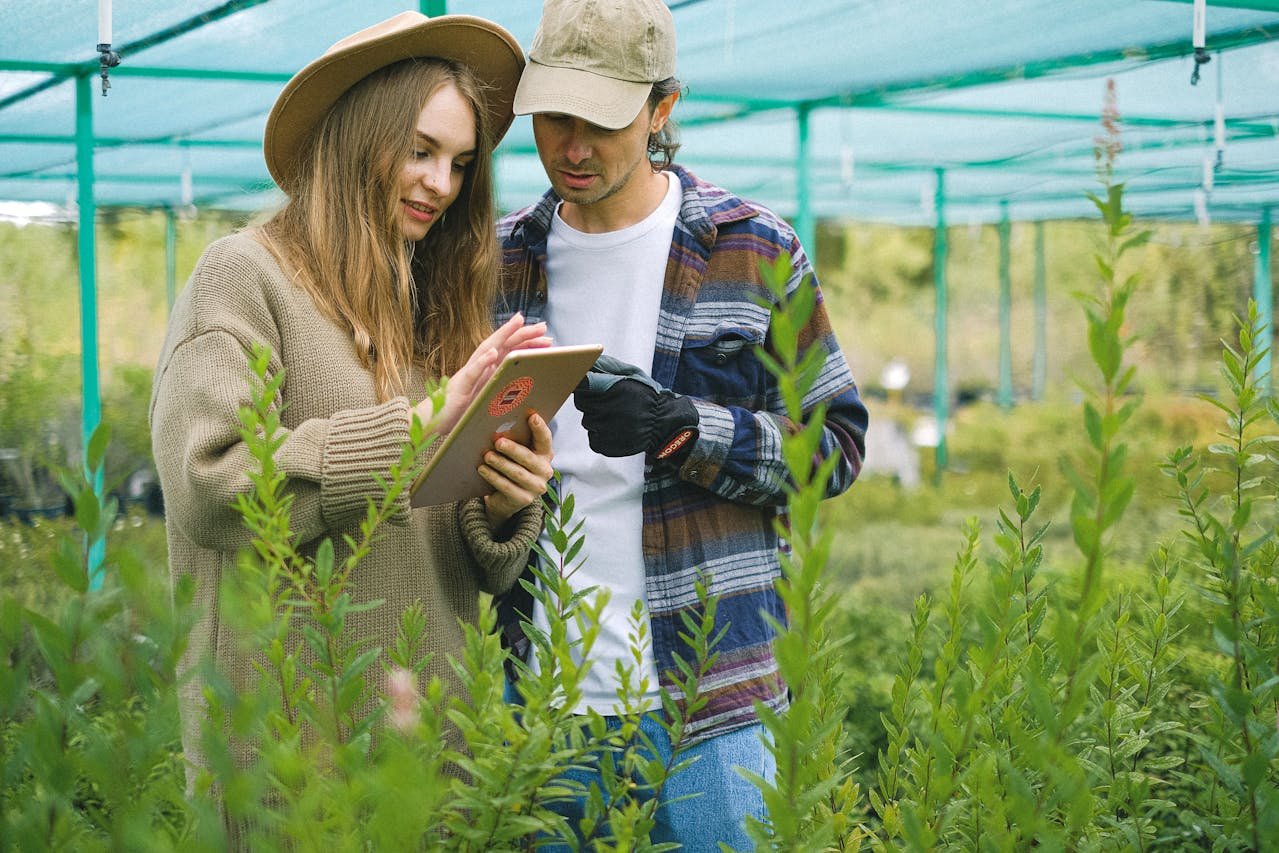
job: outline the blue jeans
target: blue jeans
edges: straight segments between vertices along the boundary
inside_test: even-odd
[[[657,810],[651,840],[655,842],[674,842],[690,853],[718,853],[718,842],[725,842],[736,850],[754,850],[754,845],[745,831],[747,815],[763,821],[766,817],[762,794],[756,786],[733,768],[740,767],[753,771],[771,783],[775,775],[775,759],[763,740],[767,732],[759,723],[704,740],[682,751],[678,760],[692,763],[668,778],[661,794],[662,803]],[[670,737],[657,716],[650,714],[641,719],[641,729],[651,740],[660,758],[668,764],[671,756]],[[553,808],[574,826],[583,815],[584,802],[578,799],[557,804]],[[588,787],[593,783],[598,786],[598,771],[571,769],[564,776]],[[620,725],[617,717],[606,717],[609,728]],[[561,845],[541,848],[556,851],[565,849]]]

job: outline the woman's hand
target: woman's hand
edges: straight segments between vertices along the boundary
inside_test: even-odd
[[[474,397],[493,374],[498,364],[512,351],[545,347],[551,345],[551,339],[545,336],[546,324],[542,322],[526,325],[523,316],[518,312],[478,346],[463,367],[450,377],[445,390],[445,401],[434,428],[441,436],[450,432]],[[429,397],[417,405],[414,411],[423,424],[429,423],[434,413]]]
[[[484,497],[490,526],[495,532],[517,512],[540,498],[546,492],[547,484],[553,473],[552,463],[553,455],[550,429],[539,414],[531,413],[528,420],[531,430],[531,447],[526,447],[505,436],[499,437],[493,450],[487,451],[478,472],[483,479],[495,488],[495,492]]]

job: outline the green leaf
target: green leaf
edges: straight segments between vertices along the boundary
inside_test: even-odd
[[[101,469],[110,439],[110,428],[108,423],[100,422],[95,428],[89,440],[86,452],[86,461],[89,473],[96,472]]]
[[[83,487],[74,497],[75,515],[78,526],[86,533],[92,535],[96,533],[102,517],[101,508],[98,496],[91,487]]]
[[[1100,534],[1095,521],[1090,516],[1083,514],[1074,514],[1071,518],[1075,544],[1083,554],[1092,554],[1098,552],[1100,545]]]
[[[1243,781],[1248,790],[1254,790],[1258,789],[1269,773],[1271,763],[1269,757],[1263,753],[1257,752],[1252,752],[1245,757],[1241,767],[1241,773]]]
[[[331,538],[326,538],[322,540],[317,549],[314,560],[316,582],[321,587],[327,587],[331,582],[334,563],[334,548]]]
[[[63,539],[59,544],[59,548],[54,554],[52,560],[55,572],[60,580],[68,587],[77,593],[82,594],[87,591],[89,580],[81,551],[82,546],[70,539]]]
[[[1090,403],[1085,402],[1083,409],[1085,430],[1093,446],[1097,448],[1101,448],[1103,444],[1102,429],[1102,419],[1097,409]]]
[[[1107,490],[1108,494],[1108,499],[1105,507],[1103,525],[1109,527],[1116,523],[1123,514],[1131,501],[1134,493],[1134,480],[1126,479],[1117,484],[1116,488]]]
[[[1153,230],[1144,230],[1125,241],[1119,246],[1118,253],[1121,255],[1132,249],[1145,245],[1150,241],[1154,234]]]
[[[1243,500],[1232,515],[1230,526],[1232,530],[1241,530],[1247,525],[1251,515],[1253,503],[1251,500]]]

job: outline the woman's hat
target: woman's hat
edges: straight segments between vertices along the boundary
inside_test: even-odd
[[[511,106],[525,62],[521,46],[505,29],[486,19],[464,15],[448,15],[432,18],[408,10],[344,38],[298,72],[282,90],[268,117],[264,139],[264,155],[269,171],[278,185],[287,191],[297,171],[299,156],[305,151],[307,139],[324,115],[347,90],[375,71],[404,59],[433,57],[456,62],[467,67],[484,86],[489,125],[494,129],[494,144],[504,136],[514,118]]]

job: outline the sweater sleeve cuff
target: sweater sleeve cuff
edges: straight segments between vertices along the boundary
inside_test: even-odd
[[[381,496],[382,488],[374,477],[386,478],[390,468],[400,460],[402,449],[408,440],[410,417],[408,401],[400,397],[379,406],[335,413],[330,419],[324,450],[321,483],[321,499],[324,517],[329,524],[336,525],[364,515],[369,499]],[[398,497],[391,521],[403,522],[408,518],[410,495],[407,489]]]
[[[527,560],[528,554],[541,532],[545,508],[540,500],[514,514],[497,534],[505,536],[501,539],[495,538],[495,532],[490,528],[483,500],[476,498],[458,503],[459,522],[465,540],[478,564],[485,570],[492,592],[503,592],[518,576]]]

